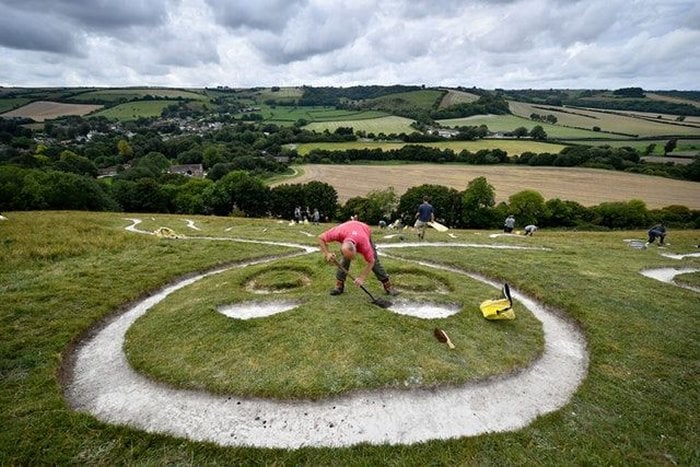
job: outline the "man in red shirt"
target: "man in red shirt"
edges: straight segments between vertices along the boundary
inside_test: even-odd
[[[374,243],[371,238],[371,231],[368,225],[359,221],[351,220],[330,229],[318,236],[321,251],[327,262],[333,262],[337,255],[329,250],[328,244],[332,242],[340,242],[342,257],[340,264],[345,270],[349,269],[352,260],[358,252],[365,260],[366,266],[356,278],[354,282],[358,287],[364,284],[371,270],[382,283],[385,291],[388,295],[398,295],[399,293],[391,284],[388,275],[379,261]],[[335,275],[337,280],[335,288],[331,290],[330,295],[339,295],[343,293],[347,273],[339,267]]]

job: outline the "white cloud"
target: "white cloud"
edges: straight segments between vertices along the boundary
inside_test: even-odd
[[[357,0],[123,0],[0,0],[0,85],[115,85],[229,86],[298,85],[413,84],[517,88],[582,87],[613,88],[639,84],[648,89],[697,89],[700,55],[700,3],[694,0],[480,0],[465,2],[461,0]]]

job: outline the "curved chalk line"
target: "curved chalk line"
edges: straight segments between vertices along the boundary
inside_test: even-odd
[[[700,268],[684,267],[686,268],[675,268],[668,267],[664,268],[656,268],[639,271],[642,275],[662,282],[667,283],[696,292],[700,292],[700,288],[686,284],[676,282],[674,279],[677,275],[681,274],[699,272]]]
[[[76,351],[73,368],[67,382],[66,397],[75,409],[88,412],[107,423],[124,424],[150,432],[157,432],[225,445],[291,448],[306,446],[340,447],[361,443],[382,444],[407,444],[430,440],[471,436],[489,432],[517,430],[526,426],[539,416],[559,409],[566,404],[584,379],[588,366],[585,340],[579,328],[553,310],[546,309],[518,291],[511,289],[511,294],[541,321],[545,337],[545,351],[534,363],[514,374],[459,386],[431,389],[365,391],[318,401],[303,400],[285,401],[215,395],[201,391],[176,389],[148,379],[132,370],[122,350],[127,330],[138,318],[173,292],[207,277],[233,268],[273,261],[280,258],[252,261],[242,265],[218,269],[179,281],[133,306],[105,327],[83,341]],[[480,276],[425,262],[426,267],[435,267],[466,275],[496,286],[501,286]],[[285,257],[308,254],[318,248],[286,243],[248,241],[296,247],[304,251]],[[127,231],[151,233],[135,229],[139,221],[133,220]]]

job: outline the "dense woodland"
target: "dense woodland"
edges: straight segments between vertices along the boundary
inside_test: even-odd
[[[371,161],[398,161],[467,164],[518,164],[567,167],[592,167],[700,181],[700,158],[687,165],[645,163],[634,148],[570,146],[558,153],[525,153],[514,157],[499,149],[454,152],[411,143],[394,151],[371,150],[315,151],[302,157],[293,148],[295,143],[322,141],[349,141],[361,138],[392,140],[414,143],[446,139],[425,129],[437,119],[509,112],[506,97],[537,103],[578,102],[588,98],[586,92],[554,91],[486,91],[467,89],[479,99],[438,110],[436,105],[420,108],[401,99],[386,99],[393,94],[425,90],[417,86],[363,86],[347,88],[304,88],[300,98],[284,101],[291,105],[332,105],[339,109],[366,109],[381,110],[417,120],[416,131],[410,134],[370,135],[344,128],[318,133],[303,129],[303,122],[289,125],[270,124],[252,116],[255,112],[235,114],[255,93],[248,91],[218,90],[210,105],[196,104],[175,97],[159,116],[118,123],[103,117],[62,117],[37,125],[32,120],[0,118],[0,210],[70,209],[282,217],[288,219],[296,206],[318,208],[327,220],[344,219],[356,214],[370,223],[400,219],[408,223],[423,194],[429,194],[445,222],[454,227],[497,228],[508,213],[544,226],[571,228],[635,228],[661,221],[680,227],[699,227],[700,213],[678,206],[649,211],[643,202],[611,203],[588,208],[567,200],[544,200],[538,193],[524,192],[512,196],[508,203],[495,204],[493,190],[485,179],[460,191],[437,186],[415,187],[400,197],[393,193],[379,192],[338,205],[335,188],[319,182],[268,187],[265,180],[289,172],[289,165],[306,162],[342,164]],[[474,140],[490,135],[487,126],[458,128],[452,139]],[[636,88],[626,88],[612,93],[622,106],[630,100],[656,106],[661,102],[641,99]],[[171,166],[181,164],[200,164],[207,176],[200,178],[170,172]],[[546,140],[547,134],[537,125],[529,134],[514,135]],[[82,94],[64,91],[57,100],[72,101]],[[132,100],[153,100],[153,95],[135,96]],[[690,116],[697,109],[678,108]]]

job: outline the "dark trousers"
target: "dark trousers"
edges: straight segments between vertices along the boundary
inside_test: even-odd
[[[389,280],[389,277],[378,258],[376,247],[372,240],[369,241],[372,247],[375,262],[372,271],[380,282],[384,283]],[[336,279],[341,281],[345,281],[347,274],[342,269],[338,268],[336,272]],[[349,270],[350,268],[351,261],[347,259],[343,256],[341,256],[340,264],[345,270]]]
[[[663,246],[664,242],[665,234],[661,232],[653,230],[652,230],[648,232],[649,236],[648,243],[653,243],[658,236],[659,239],[659,244]]]

